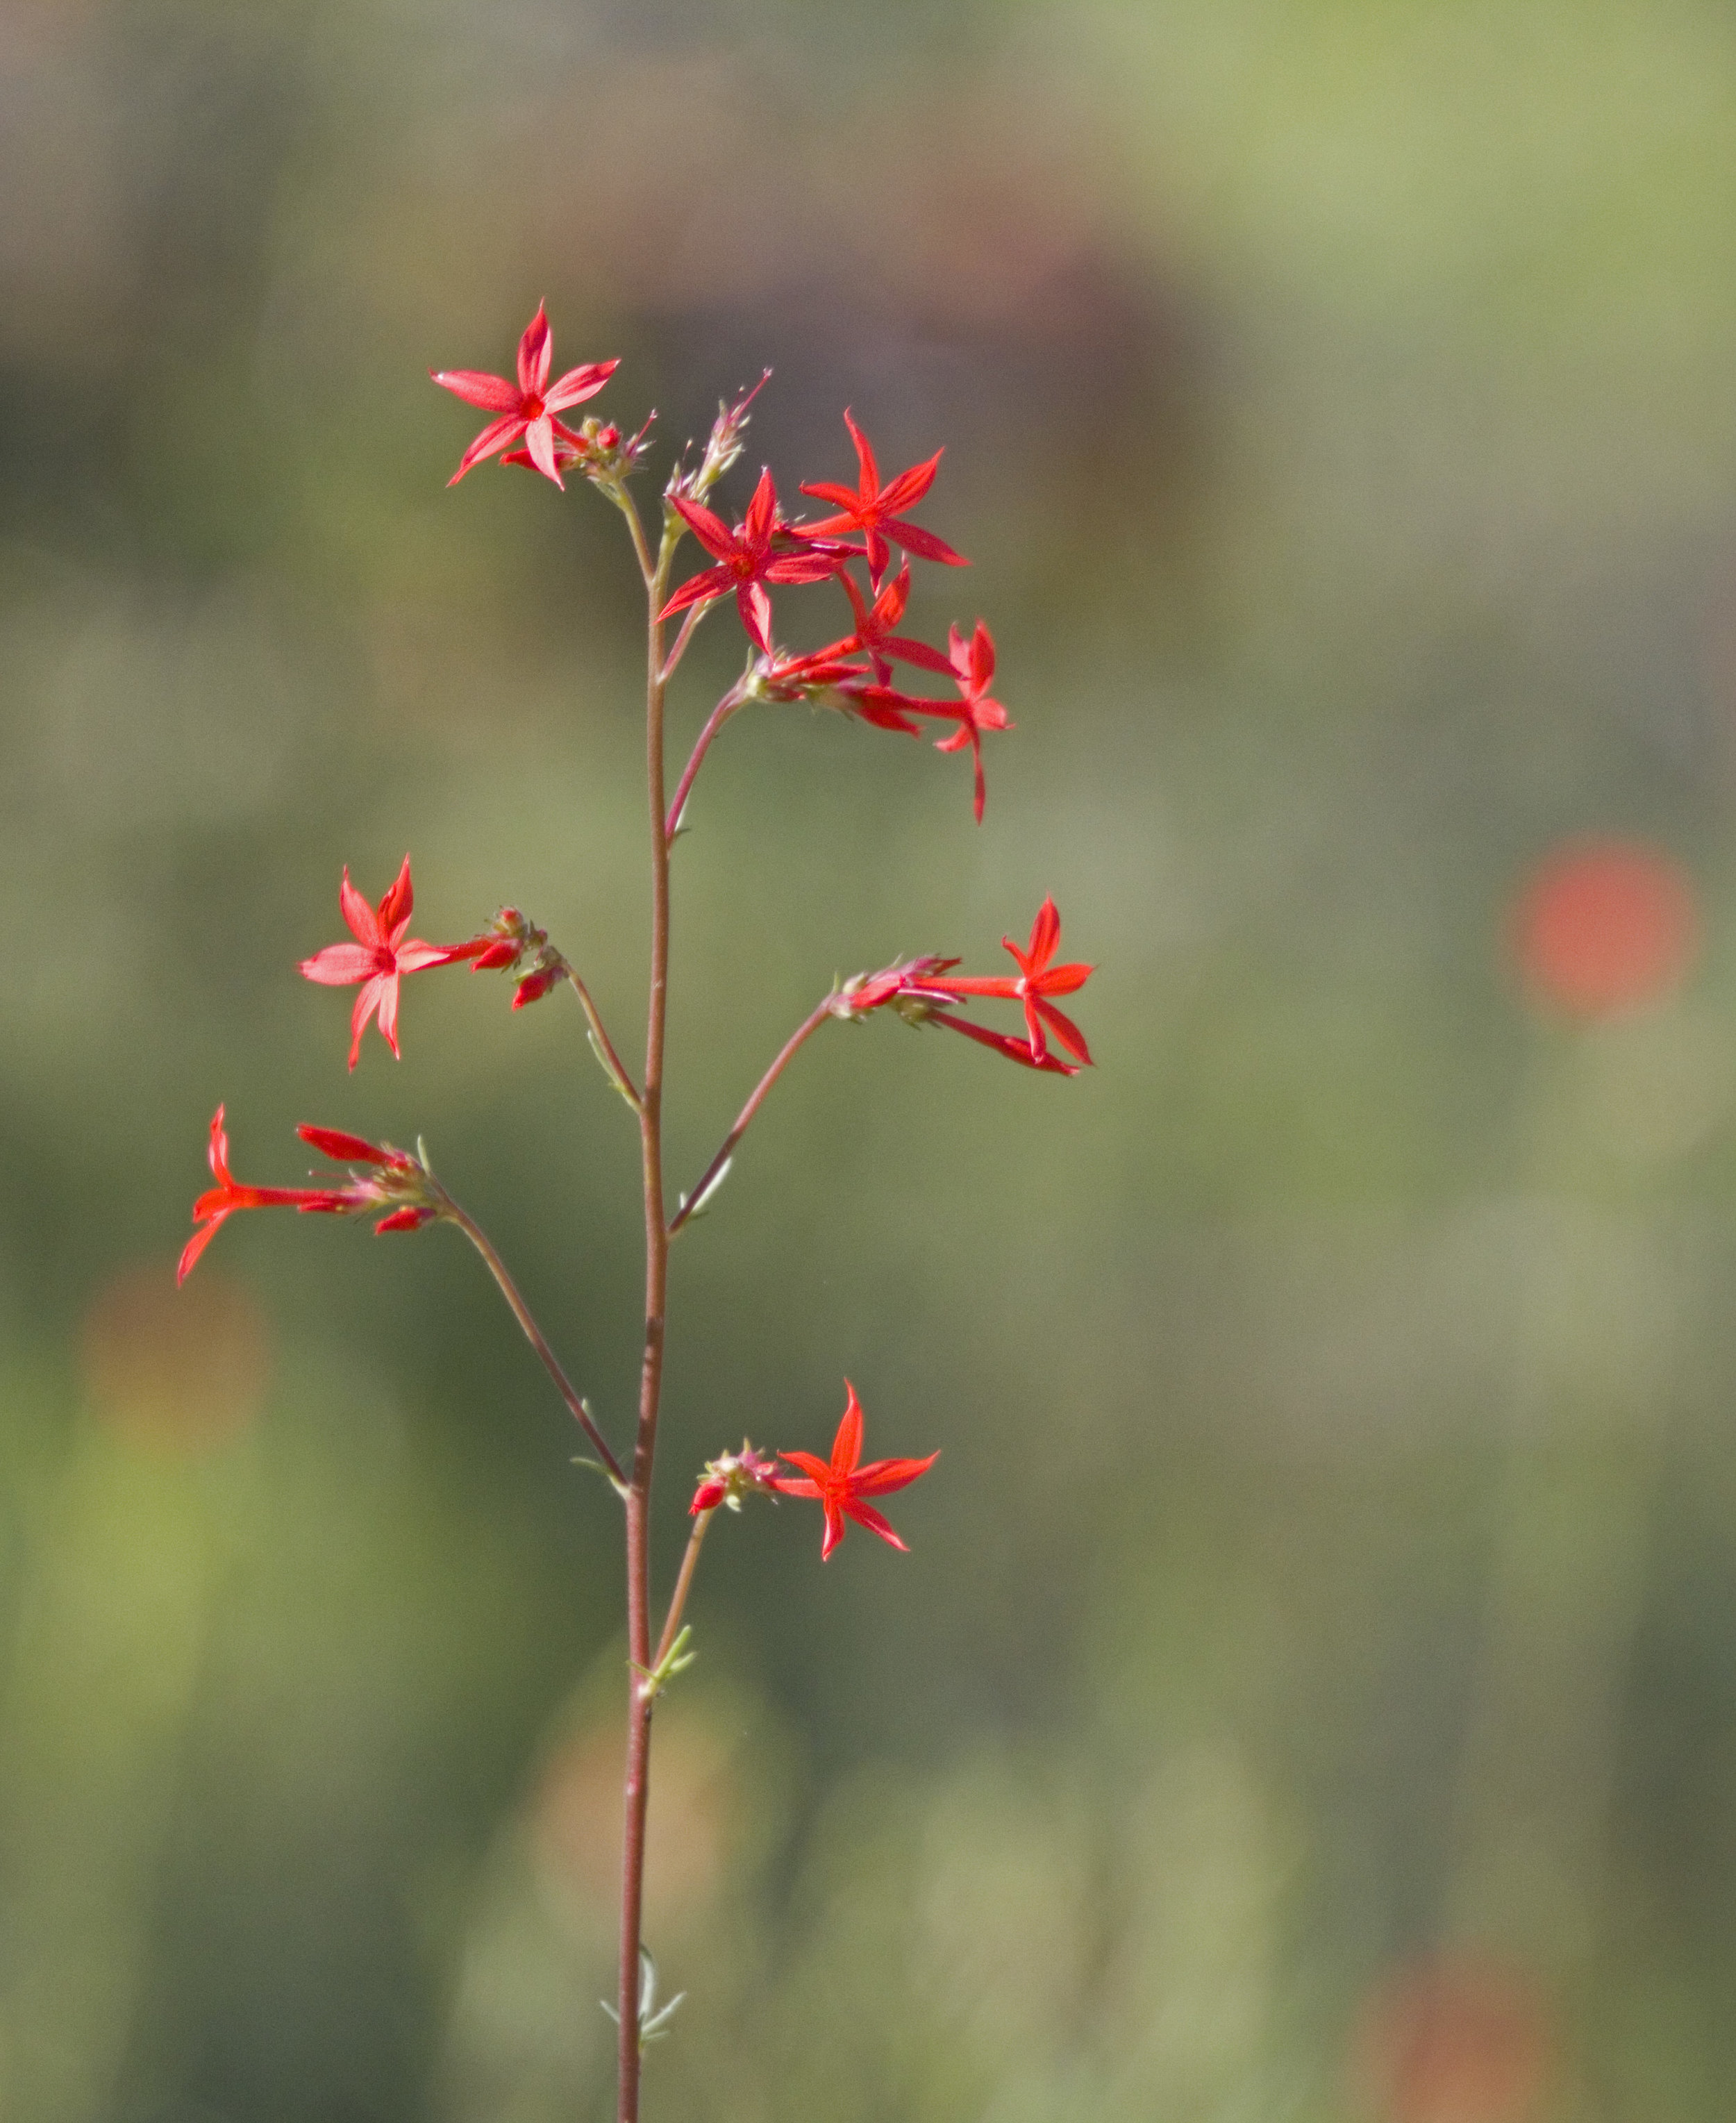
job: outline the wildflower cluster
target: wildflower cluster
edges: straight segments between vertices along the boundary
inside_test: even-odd
[[[199,1196],[178,1274],[184,1279],[232,1214],[255,1207],[377,1218],[380,1233],[449,1223],[474,1245],[590,1446],[625,1510],[629,1685],[619,1991],[620,2123],[635,2123],[641,2049],[681,2001],[656,2011],[644,1987],[641,1913],[651,1712],[657,1696],[692,1659],[683,1613],[704,1536],[720,1507],[736,1512],[750,1496],[803,1499],[821,1505],[822,1558],[832,1555],[851,1521],[897,1549],[905,1544],[873,1502],[926,1474],[938,1455],[862,1462],[863,1410],[851,1385],[828,1458],[795,1448],[767,1455],[748,1442],[708,1462],[690,1503],[690,1541],[659,1633],[653,1633],[648,1519],[667,1330],[669,1246],[712,1202],[759,1108],[801,1047],[825,1025],[890,1012],[912,1026],[942,1025],[1036,1072],[1074,1076],[1093,1062],[1084,1033],[1056,1002],[1083,988],[1093,968],[1059,960],[1060,916],[1046,897],[1023,946],[1004,938],[1014,973],[962,975],[958,958],[930,953],[837,982],[784,1043],[695,1185],[667,1208],[662,1127],[671,925],[671,860],[696,777],[715,736],[732,716],[753,705],[807,701],[896,733],[918,736],[938,725],[938,750],[971,752],[975,818],[985,814],[984,738],[1012,726],[994,695],[995,644],[985,622],[951,629],[944,648],[904,632],[914,561],[960,569],[965,557],[913,516],[934,485],[942,452],[883,480],[872,444],[848,409],[843,415],[858,466],[854,485],[805,480],[800,491],[831,512],[812,521],[785,513],[769,468],[733,523],[712,506],[716,485],[741,455],[760,383],[719,410],[703,452],[670,472],[653,540],[629,484],[648,454],[649,418],[630,436],[612,420],[563,419],[603,390],[619,364],[599,360],[553,375],[553,335],[540,306],[520,340],[513,378],[470,369],[433,372],[434,382],[491,417],[462,454],[451,485],[489,458],[534,470],[560,490],[575,472],[623,513],[646,593],[652,927],[647,1047],[638,1077],[624,1060],[578,967],[523,911],[508,905],[461,941],[434,944],[408,935],[414,906],[409,857],[377,904],[342,876],[338,900],[349,940],[326,944],[299,963],[310,982],[358,989],[350,1014],[349,1068],[355,1069],[370,1021],[398,1057],[400,987],[405,976],[459,964],[511,976],[514,1010],[570,987],[600,1064],[633,1114],[641,1140],[646,1211],[645,1330],[635,1436],[620,1450],[571,1382],[489,1238],[436,1175],[419,1141],[414,1155],[338,1129],[303,1125],[299,1135],[337,1169],[309,1186],[250,1187],[233,1179],[222,1105],[209,1124],[212,1187]],[[712,612],[731,603],[748,643],[742,674],[710,710],[670,796],[665,786],[666,693],[698,628]],[[819,649],[798,654],[779,643],[773,593],[830,585],[847,613],[847,630]],[[899,667],[949,683],[948,696],[905,690]],[[676,583],[674,562],[690,537],[705,561]],[[997,1002],[1017,1006],[1012,1029],[970,1014]]]

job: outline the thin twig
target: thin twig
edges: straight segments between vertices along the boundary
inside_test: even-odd
[[[806,1041],[834,1014],[832,996],[827,996],[791,1035],[749,1098],[716,1154],[668,1226],[668,1235],[672,1240],[695,1213],[719,1177],[722,1169],[779,1076]]]
[[[613,1076],[625,1092],[635,1113],[643,1113],[642,1098],[611,1042],[595,1004],[583,981],[570,964],[564,962],[566,977],[576,993],[584,1011],[590,1029]]]
[[[672,843],[679,827],[682,814],[700,767],[712,742],[726,721],[745,704],[742,683],[738,682],[717,704],[702,729],[679,781],[665,821],[665,837]]]
[[[487,1265],[526,1336],[546,1368],[560,1395],[592,1443],[618,1488],[625,1489],[626,1478],[617,1459],[596,1424],[584,1401],[574,1390],[491,1241],[470,1216],[443,1188],[447,1216],[465,1233]]]
[[[695,1516],[656,1653],[651,1662],[651,1670],[655,1672],[668,1655],[676,1634],[704,1536],[715,1511],[715,1506]]]

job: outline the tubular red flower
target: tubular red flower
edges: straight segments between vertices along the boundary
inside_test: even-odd
[[[784,1450],[779,1456],[806,1470],[802,1477],[771,1476],[769,1486],[784,1494],[821,1501],[825,1516],[821,1560],[828,1558],[844,1536],[845,1518],[852,1519],[901,1551],[907,1547],[882,1515],[863,1500],[905,1487],[929,1471],[939,1453],[922,1459],[891,1459],[860,1465],[863,1422],[862,1408],[851,1384],[846,1379],[847,1404],[835,1435],[830,1462],[805,1452]]]
[[[476,937],[456,945],[435,945],[405,937],[414,903],[408,854],[399,876],[375,909],[352,887],[346,866],[340,886],[340,907],[355,943],[331,944],[298,964],[302,976],[322,985],[363,985],[353,1010],[349,1069],[356,1067],[364,1029],[372,1015],[395,1057],[400,1055],[396,1029],[400,975],[478,957],[489,949],[492,937]]]
[[[522,438],[526,458],[540,472],[560,488],[559,462],[575,463],[588,453],[590,444],[554,416],[598,393],[618,365],[618,359],[585,364],[566,372],[551,387],[552,334],[542,304],[520,339],[517,362],[517,383],[491,373],[468,371],[430,372],[433,381],[477,408],[497,415],[471,443],[448,485],[455,484],[480,462],[505,451]]]
[[[859,460],[858,489],[825,482],[802,484],[802,492],[831,504],[843,513],[806,527],[808,536],[826,537],[846,531],[865,532],[870,574],[877,588],[891,562],[887,537],[909,553],[949,565],[966,565],[970,563],[937,536],[904,519],[901,512],[915,505],[932,485],[943,452],[901,473],[882,488],[873,448],[846,408],[843,416]]]
[[[1023,1005],[1029,1040],[1029,1059],[1032,1066],[1043,1066],[1047,1054],[1046,1032],[1052,1031],[1082,1064],[1091,1065],[1092,1060],[1085,1038],[1077,1026],[1048,999],[1052,996],[1071,993],[1083,987],[1095,968],[1083,963],[1051,964],[1060,935],[1060,917],[1052,898],[1046,897],[1035,919],[1027,947],[1022,950],[1005,936],[1001,940],[1020,968],[1018,977],[935,976],[926,985],[948,996],[994,997],[1019,1001]],[[947,1017],[954,1028],[982,1038],[982,1029]]]
[[[236,1183],[228,1166],[228,1144],[224,1126],[225,1107],[220,1104],[210,1122],[208,1159],[217,1184],[196,1198],[192,1214],[199,1228],[182,1251],[177,1268],[176,1284],[183,1282],[222,1224],[236,1211],[268,1207],[291,1207],[304,1212],[348,1213],[358,1206],[352,1188],[253,1188]]]
[[[903,616],[911,586],[909,564],[906,560],[891,581],[882,585],[869,606],[853,577],[845,570],[840,575],[850,601],[856,623],[854,634],[817,654],[844,655],[860,652],[868,654],[881,686],[889,683],[892,658],[945,675],[952,675],[952,665],[940,651],[917,640],[891,632]]]
[[[774,486],[769,469],[765,469],[742,521],[732,531],[707,507],[678,494],[671,494],[670,502],[718,565],[687,580],[667,602],[657,616],[663,621],[690,607],[734,592],[743,627],[761,653],[770,655],[771,603],[765,584],[812,583],[839,572],[845,555],[839,550],[819,551],[803,542],[779,517]]]
[[[377,1233],[417,1227],[448,1212],[447,1199],[419,1159],[387,1145],[377,1145],[344,1131],[305,1124],[297,1129],[301,1139],[335,1162],[363,1166],[341,1185],[311,1188],[254,1188],[237,1184],[230,1171],[223,1106],[220,1104],[211,1121],[208,1157],[217,1185],[198,1197],[193,1207],[194,1221],[200,1226],[180,1256],[176,1283],[183,1282],[219,1227],[236,1210],[288,1206],[305,1213],[362,1215],[382,1207],[391,1211],[376,1227]]]

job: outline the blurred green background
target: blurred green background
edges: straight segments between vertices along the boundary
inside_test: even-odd
[[[439,1232],[377,1244],[363,1227],[244,1217],[177,1299],[170,1284],[220,1098],[240,1176],[292,1183],[298,1120],[428,1141],[442,1174],[498,1239],[571,1370],[623,1436],[639,1340],[634,1145],[557,997],[514,1017],[498,979],[419,978],[352,1078],[346,996],[295,976],[337,931],[340,865],[373,897],[414,855],[417,935],[468,935],[503,899],[529,908],[589,975],[629,1053],[643,1009],[637,589],[612,514],[579,484],[447,477],[480,419],[429,387],[429,367],[502,368],[545,297],[559,366],[622,357],[597,412],[634,422],[654,404],[666,448],[775,368],[730,497],[840,477],[854,407],[891,471],[946,443],[927,521],[974,557],[924,572],[912,614],[994,626],[1017,728],[990,749],[980,831],[965,762],[820,715],[756,711],[724,735],[676,860],[671,1185],[690,1184],[742,1095],[834,974],[943,949],[989,971],[1050,892],[1099,968],[1080,1008],[1099,1066],[1069,1084],[890,1023],[827,1030],[761,1118],[714,1212],[676,1251],[659,1567],[667,1574],[687,1481],[738,1438],[823,1450],[853,1378],[872,1454],[945,1449],[934,1477],[896,1501],[907,1558],[857,1533],[823,1571],[808,1507],[763,1509],[718,1528],[693,1608],[702,1660],[660,1715],[649,1932],[665,1988],[691,1994],[650,2057],[647,2113],[743,2123],[1724,2119],[1736,2088],[1736,21],[1711,0],[12,0],[0,17],[0,2118],[4,2123],[550,2123],[604,2114],[621,1652],[613,1501],[476,1263]],[[1683,865],[1700,905],[1692,977],[1646,1010],[1577,1021],[1528,1002],[1506,942],[1533,865],[1574,837],[1614,834]],[[676,714],[690,733],[737,654],[732,619],[702,635]],[[836,632],[830,593],[783,593],[779,616],[803,643]]]

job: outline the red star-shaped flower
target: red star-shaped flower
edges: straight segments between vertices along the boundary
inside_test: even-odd
[[[859,458],[859,485],[856,490],[833,483],[802,483],[802,492],[831,504],[843,513],[806,527],[808,536],[826,537],[845,532],[864,532],[872,579],[877,586],[890,565],[888,537],[906,551],[929,560],[964,566],[970,563],[934,533],[905,520],[901,512],[917,504],[931,486],[943,450],[923,463],[905,470],[882,488],[873,448],[847,408],[843,415]]]
[[[1042,1066],[1048,1057],[1046,1030],[1052,1030],[1079,1062],[1090,1066],[1092,1060],[1085,1039],[1077,1026],[1048,999],[1053,996],[1072,993],[1083,987],[1095,968],[1082,963],[1051,964],[1060,935],[1060,917],[1052,898],[1046,898],[1035,919],[1027,945],[1023,950],[1004,936],[1003,944],[1019,965],[1018,977],[957,977],[947,973],[928,977],[926,987],[956,996],[974,996],[1016,1000],[1022,1002],[1029,1038],[1028,1058],[1032,1065]],[[998,1043],[1004,1037],[951,1018],[943,1019],[989,1043]]]
[[[840,570],[841,579],[850,601],[856,622],[854,634],[820,652],[819,655],[866,653],[869,657],[881,687],[889,684],[891,658],[944,675],[952,675],[953,666],[940,651],[917,640],[892,632],[904,616],[911,582],[907,560],[895,577],[879,589],[870,606],[851,574]]]
[[[472,405],[497,415],[470,443],[448,485],[455,484],[480,462],[507,449],[522,438],[531,463],[559,487],[562,487],[556,441],[567,445],[565,462],[570,465],[587,452],[588,445],[554,416],[598,393],[618,365],[617,359],[585,364],[564,373],[551,387],[552,334],[541,304],[520,340],[517,360],[517,382],[482,371],[431,372],[432,379]]]
[[[830,1462],[800,1451],[783,1451],[779,1456],[807,1471],[803,1477],[773,1476],[769,1485],[786,1495],[820,1500],[826,1515],[821,1560],[827,1559],[844,1536],[845,1518],[853,1519],[900,1550],[906,1546],[882,1516],[863,1500],[905,1488],[929,1470],[939,1454],[924,1459],[893,1459],[859,1465],[863,1427],[863,1412],[852,1385],[846,1380],[847,1404],[835,1435]]]
[[[841,554],[810,550],[779,518],[774,486],[768,468],[762,476],[742,521],[732,530],[703,504],[675,494],[671,503],[718,565],[687,580],[664,607],[658,618],[665,621],[680,611],[734,591],[743,627],[761,653],[770,654],[771,606],[765,583],[802,583],[823,580],[840,570]]]
[[[484,935],[456,945],[438,946],[405,937],[414,906],[409,855],[397,879],[375,909],[352,887],[346,866],[340,887],[340,908],[356,942],[329,945],[298,965],[304,977],[324,985],[363,984],[353,1011],[349,1068],[356,1067],[363,1031],[371,1015],[377,1015],[379,1029],[396,1057],[400,1052],[395,1032],[400,975],[473,958],[486,950],[493,939]]]

